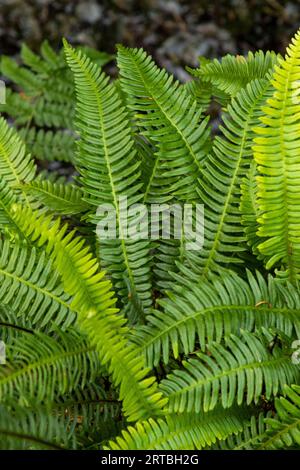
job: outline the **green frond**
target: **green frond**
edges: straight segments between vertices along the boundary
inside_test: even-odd
[[[248,406],[253,401],[256,405],[263,395],[268,400],[282,391],[284,385],[295,383],[300,377],[299,367],[292,363],[291,358],[290,347],[284,350],[277,348],[271,353],[262,340],[255,335],[241,330],[240,336],[230,335],[225,341],[225,346],[214,342],[209,344],[205,353],[196,352],[195,357],[183,362],[184,369],[175,370],[161,382],[160,388],[168,398],[168,408],[170,413],[195,412],[199,413],[202,409],[206,412],[213,409],[220,402],[225,409],[231,407],[235,402],[240,405],[246,402]]]
[[[33,161],[30,156],[26,154],[26,150],[24,145],[14,129],[9,127],[7,123],[3,117],[0,117],[0,172],[1,176],[7,183],[10,187],[16,184],[26,183],[32,180],[35,174],[35,166]]]
[[[66,292],[72,296],[71,308],[78,313],[78,322],[83,331],[87,333],[91,342],[96,347],[103,365],[107,365],[115,386],[120,386],[120,398],[123,402],[125,414],[131,421],[159,414],[166,401],[158,390],[154,377],[148,376],[149,370],[144,367],[144,360],[137,352],[135,347],[128,342],[128,330],[125,319],[115,307],[115,299],[111,290],[111,282],[104,278],[105,272],[99,272],[99,266],[97,260],[93,258],[83,239],[74,236],[74,232],[67,233],[67,225],[59,229],[60,221],[44,215],[38,216],[29,209],[25,212],[24,209],[16,213],[16,218],[26,234],[40,246],[45,245],[46,252],[52,257],[55,266],[62,278]]]
[[[8,411],[3,405],[0,408],[0,450],[61,450],[65,448],[76,448],[76,442],[73,436],[70,436],[68,432],[68,424],[65,419],[54,417],[42,411],[35,410],[16,407]]]
[[[229,436],[225,441],[219,441],[216,445],[212,446],[212,450],[255,450],[259,442],[264,438],[266,434],[267,428],[265,421],[265,417],[264,413],[260,413],[257,418],[255,415],[251,417],[250,421],[245,424],[242,432],[236,435]]]
[[[41,205],[45,206],[49,209],[57,213],[67,215],[76,214],[87,211],[89,209],[89,205],[83,200],[83,191],[81,188],[70,183],[57,183],[46,180],[46,179],[39,178],[21,187],[23,191]]]
[[[17,197],[11,188],[7,185],[7,181],[0,176],[0,229],[2,232],[5,227],[13,225],[13,226],[17,231],[17,229],[12,219],[11,214],[11,208],[17,201]]]
[[[117,222],[118,236],[111,239],[99,240],[100,247],[99,254],[101,266],[107,271],[118,291],[128,316],[133,321],[141,321],[152,305],[151,289],[150,256],[150,243],[146,240],[132,239],[125,234],[122,220],[120,196],[126,196],[128,207],[140,201],[142,196],[139,191],[142,185],[140,181],[140,162],[137,157],[128,116],[120,100],[119,95],[114,85],[109,83],[108,78],[98,67],[85,56],[75,50],[65,42],[67,61],[74,74],[77,97],[77,128],[80,134],[80,139],[78,145],[77,165],[86,196],[86,201],[95,206],[105,203],[109,203],[115,211]],[[132,301],[136,296],[141,312],[137,312]],[[100,217],[95,214],[93,218],[95,223],[99,222]],[[134,224],[138,216],[133,215],[130,222]]]
[[[11,309],[10,305],[4,304],[0,306],[0,336],[1,340],[5,342],[5,344],[11,344],[15,339],[17,337],[24,334],[32,334],[39,328],[33,327],[29,319],[19,315]]]
[[[38,251],[34,248],[27,247],[23,244],[14,244],[5,239],[0,240],[0,302],[3,304],[9,304],[11,308],[19,314],[27,317],[33,325],[50,326],[52,321],[57,325],[64,329],[69,325],[73,323],[75,319],[75,314],[70,305],[70,296],[63,291],[59,275],[53,268],[51,261],[46,257],[45,253]]]
[[[38,332],[17,337],[15,341],[6,347],[6,365],[2,365],[0,369],[0,401],[13,400],[21,405],[27,405],[33,398],[40,403],[46,400],[48,404],[61,395],[69,393],[77,388],[82,389],[87,383],[95,381],[96,377],[100,374],[101,368],[96,350],[90,345],[85,337],[74,330],[63,333],[57,331],[54,337]]]
[[[184,275],[190,275],[191,279],[195,279],[195,276],[206,277],[209,272],[218,272],[222,266],[239,265],[243,263],[242,255],[247,249],[246,239],[242,224],[242,216],[240,210],[241,184],[248,172],[253,155],[252,150],[252,141],[254,134],[252,129],[262,114],[261,106],[265,101],[271,88],[267,80],[254,80],[238,93],[228,108],[228,115],[224,115],[221,130],[223,135],[215,138],[211,155],[207,157],[204,170],[199,183],[199,197],[204,206],[205,221],[204,232],[204,244],[202,250],[186,252],[186,258]]]
[[[28,149],[33,157],[42,161],[61,161],[69,163],[74,163],[75,155],[75,136],[70,132],[62,130],[58,130],[54,132],[50,130],[39,129],[32,127],[28,129],[25,127],[19,130],[19,134],[25,142]]]
[[[272,80],[274,92],[262,109],[263,114],[260,119],[262,125],[254,128],[257,136],[254,140],[254,156],[257,163],[258,174],[257,179],[258,190],[257,195],[260,214],[258,220],[259,224],[258,235],[267,239],[258,245],[258,249],[267,259],[266,267],[270,269],[274,265],[287,272],[288,277],[292,281],[299,277],[300,261],[299,211],[300,204],[299,167],[300,161],[299,152],[300,140],[297,134],[300,120],[300,104],[298,95],[300,67],[300,33],[297,33],[288,49],[285,59],[281,59],[275,68]]]
[[[285,390],[284,397],[277,398],[275,402],[275,406],[277,414],[274,418],[267,418],[266,423],[268,427],[264,437],[257,447],[260,450],[269,450],[286,449],[296,444],[299,450],[300,444],[300,389],[299,385],[293,385],[290,387],[286,387]]]
[[[246,57],[240,55],[234,56],[228,54],[219,61],[216,59],[205,64],[201,65],[199,69],[193,71],[193,75],[200,78],[203,82],[207,82],[213,84],[217,88],[233,97],[242,89],[246,87],[252,80],[264,78],[273,68],[280,56],[271,51],[264,52],[260,50],[254,53],[250,51]]]
[[[207,126],[207,120],[202,118],[202,109],[198,107],[197,102],[189,92],[163,70],[159,69],[149,56],[141,49],[129,49],[119,45],[117,60],[120,69],[121,85],[127,96],[128,106],[136,115],[136,123],[141,130],[157,147],[153,169],[144,196],[144,201],[158,203],[176,197],[189,200],[196,198],[197,176],[201,175],[202,161],[205,154],[204,150],[209,134]]]
[[[235,273],[223,273],[222,277],[212,276],[211,280],[202,280],[197,283],[188,282],[184,287],[177,286],[173,292],[168,293],[169,298],[160,300],[159,304],[163,307],[163,311],[154,311],[153,315],[149,316],[147,324],[136,329],[133,333],[132,338],[137,344],[145,356],[148,366],[156,365],[161,361],[168,363],[171,350],[174,357],[178,358],[181,353],[188,354],[194,351],[197,343],[204,352],[208,344],[214,341],[220,343],[224,337],[233,334],[238,335],[241,329],[248,331],[254,331],[262,326],[276,328],[291,336],[294,328],[299,331],[300,309],[300,299],[297,289],[288,284],[284,286],[270,276],[267,283],[259,273],[256,278],[248,271],[248,282],[240,278]]]
[[[207,446],[210,446],[218,440],[223,440],[232,434],[236,434],[242,430],[243,424],[248,416],[248,412],[243,409],[235,409],[230,411],[219,408],[211,412],[204,414],[186,413],[178,415],[174,414],[167,415],[165,419],[161,419],[155,420],[151,418],[147,421],[137,423],[135,427],[129,427],[114,441],[110,441],[108,446],[104,449],[119,450],[166,450],[170,449],[175,450],[187,450],[200,449]]]

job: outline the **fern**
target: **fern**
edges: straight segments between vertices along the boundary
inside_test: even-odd
[[[248,83],[255,79],[260,79],[265,77],[273,68],[279,58],[274,52],[267,51],[266,53],[259,51],[254,54],[250,51],[246,57],[238,55],[239,56],[234,57],[228,54],[220,62],[216,59],[200,66],[200,68],[192,71],[193,75],[205,82],[212,83],[214,86],[232,97],[236,95],[240,90],[246,87]]]
[[[297,78],[299,73],[300,37],[298,32],[287,50],[286,60],[280,60],[275,69],[272,81],[274,92],[267,102],[263,109],[264,114],[261,118],[262,126],[256,128],[256,132],[259,136],[255,137],[254,154],[258,171],[257,181],[258,185],[258,205],[260,212],[258,219],[259,224],[258,235],[267,239],[258,245],[258,249],[268,258],[267,269],[281,262],[286,268],[287,276],[292,280],[298,276],[299,262],[298,209],[299,204],[298,193],[298,180],[297,165],[299,164],[297,151],[299,144],[298,139],[295,134],[299,121],[299,100],[296,94],[298,85]]]
[[[47,42],[42,44],[39,55],[23,45],[20,64],[2,56],[1,73],[13,83],[7,87],[7,103],[0,108],[7,118],[0,117],[0,340],[6,342],[0,344],[0,449],[193,450],[300,449],[300,396],[298,339],[300,332],[298,188],[298,92],[300,36],[297,32],[284,58],[272,53],[249,53],[246,58],[227,56],[219,61],[202,58],[189,83],[181,84],[166,71],[159,68],[144,50],[118,46],[119,76],[112,79],[101,69],[112,57],[85,47],[75,48],[64,41],[64,49],[56,53]],[[154,204],[178,205],[194,208],[204,205],[204,246],[191,251],[187,243],[197,218],[194,213],[191,223],[175,240],[175,225],[160,233],[164,219],[158,220],[154,237],[133,237],[124,233],[122,200],[126,195],[128,208],[139,203],[150,214]],[[116,216],[116,236],[105,240],[99,231],[104,203]],[[216,101],[223,107],[221,124],[212,121]],[[135,212],[127,220],[133,225],[140,219]]]

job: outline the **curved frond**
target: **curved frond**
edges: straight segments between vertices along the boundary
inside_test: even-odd
[[[233,97],[250,82],[255,79],[260,79],[265,77],[273,68],[280,56],[270,51],[264,52],[260,50],[254,53],[250,51],[246,57],[240,55],[234,56],[228,54],[219,61],[216,59],[200,66],[198,70],[193,70],[193,75],[200,78],[202,81],[211,83],[216,87]]]
[[[32,180],[35,174],[35,166],[29,155],[26,155],[26,150],[24,145],[20,138],[14,129],[9,127],[4,118],[0,116],[0,173],[2,178],[11,186],[22,183],[26,183]]]
[[[24,404],[33,399],[41,402],[45,400],[49,403],[59,396],[68,393],[77,388],[83,388],[86,384],[95,380],[101,369],[97,352],[88,342],[84,336],[73,330],[66,333],[59,333],[54,337],[38,332],[17,337],[15,341],[6,348],[7,357],[6,362],[0,369],[0,401],[14,399]]]
[[[219,344],[214,342],[209,344],[205,353],[197,352],[193,358],[183,362],[184,369],[174,371],[161,382],[160,387],[168,398],[168,406],[169,412],[198,412],[212,410],[220,401],[225,409],[231,407],[235,402],[240,405],[246,402],[248,405],[253,402],[257,404],[263,394],[265,399],[269,400],[272,396],[280,393],[285,385],[295,383],[300,377],[299,367],[292,363],[291,358],[290,347],[283,350],[278,348],[270,352],[262,340],[255,335],[240,331],[240,337],[231,334],[225,341],[226,345]]]
[[[29,248],[19,243],[15,244],[11,243],[7,240],[0,240],[0,303],[9,304],[11,308],[19,314],[26,316],[33,325],[48,326],[52,322],[64,329],[75,321],[75,313],[70,304],[71,301],[70,296],[63,291],[59,275],[53,268],[51,261],[46,257],[45,253],[37,251],[36,248]]]
[[[207,446],[210,446],[218,440],[223,440],[232,434],[236,434],[242,430],[244,422],[249,415],[243,408],[230,411],[219,408],[211,412],[204,414],[185,413],[180,415],[174,414],[167,415],[165,419],[161,419],[155,420],[151,418],[147,421],[137,423],[135,427],[129,427],[114,441],[110,441],[109,446],[104,449],[119,450],[184,450],[200,449]]]
[[[203,280],[198,283],[189,282],[186,286],[182,287],[177,286],[167,299],[160,300],[159,304],[163,307],[163,311],[156,311],[149,317],[146,326],[142,326],[134,331],[133,337],[145,355],[147,364],[156,366],[161,360],[168,364],[171,349],[174,358],[178,358],[181,353],[188,354],[194,351],[196,342],[200,344],[200,348],[205,351],[208,344],[214,341],[220,343],[224,337],[233,334],[239,334],[240,330],[253,331],[261,326],[277,328],[288,335],[292,334],[294,328],[299,331],[300,309],[300,299],[297,289],[290,285],[284,286],[270,276],[267,283],[259,273],[256,278],[248,271],[248,282],[240,278],[235,274],[223,274],[222,278],[216,276],[209,280]]]
[[[59,229],[60,221],[55,221],[49,216],[35,214],[29,210],[16,212],[16,218],[26,234],[40,246],[44,245],[47,252],[51,257],[57,270],[61,275],[66,292],[72,296],[71,306],[78,315],[78,322],[83,331],[87,333],[91,342],[97,349],[102,364],[107,366],[115,385],[120,387],[120,397],[123,403],[126,416],[132,421],[153,415],[159,414],[166,401],[158,390],[156,381],[154,377],[148,376],[149,370],[144,367],[144,359],[138,355],[135,347],[128,342],[128,329],[125,325],[126,320],[115,307],[116,300],[111,289],[111,282],[104,279],[105,273],[99,271],[99,266],[97,260],[93,258],[83,239],[74,236],[74,232],[67,233],[67,224]]]

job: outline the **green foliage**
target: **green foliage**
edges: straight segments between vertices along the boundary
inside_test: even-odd
[[[64,40],[64,49],[57,53],[45,42],[38,56],[24,45],[21,52],[22,66],[6,56],[1,59],[1,73],[10,80],[6,103],[0,109],[8,119],[0,117],[0,339],[6,342],[6,363],[0,365],[0,449],[265,449],[300,448],[300,372],[295,345],[300,333],[299,256],[299,174],[298,165],[300,105],[298,97],[300,34],[295,35],[284,59],[271,52],[249,53],[246,58],[227,56],[220,61],[201,60],[200,68],[191,72],[192,80],[184,85],[159,68],[145,51],[118,46],[119,79],[113,80],[101,69],[112,57],[87,48],[74,48]],[[170,239],[157,235],[154,239],[126,237],[122,220],[122,200],[126,196],[128,208],[141,203],[150,210],[152,204],[204,204],[204,245],[196,250],[189,250],[190,232],[182,230],[178,239],[173,226],[169,229]],[[116,236],[109,239],[99,237],[98,228],[103,216],[98,208],[105,203],[116,215]],[[211,132],[210,104],[217,99],[224,107],[218,131]],[[131,227],[140,223],[140,215],[132,210],[129,216]]]

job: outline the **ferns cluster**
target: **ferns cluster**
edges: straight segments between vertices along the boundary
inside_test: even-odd
[[[6,363],[0,366],[0,449],[263,449],[300,448],[300,366],[295,345],[300,334],[300,152],[299,125],[300,33],[295,34],[284,58],[271,52],[224,58],[220,61],[201,60],[200,69],[190,70],[192,81],[183,85],[157,66],[149,55],[140,49],[117,48],[118,79],[111,80],[102,68],[112,57],[86,48],[74,48],[65,41],[63,50],[56,54],[47,43],[42,44],[40,57],[24,46],[21,54],[24,66],[2,56],[1,72],[11,82],[0,120],[0,339],[6,343]],[[137,239],[124,236],[120,200],[126,196],[129,204],[204,204],[204,244],[201,249],[189,251],[185,232],[178,238]],[[100,204],[110,204],[115,211],[118,236],[111,240],[97,237]],[[43,162],[66,162],[74,169],[72,181],[45,169]],[[213,99],[222,105],[222,122],[217,133],[211,130],[209,105]]]

